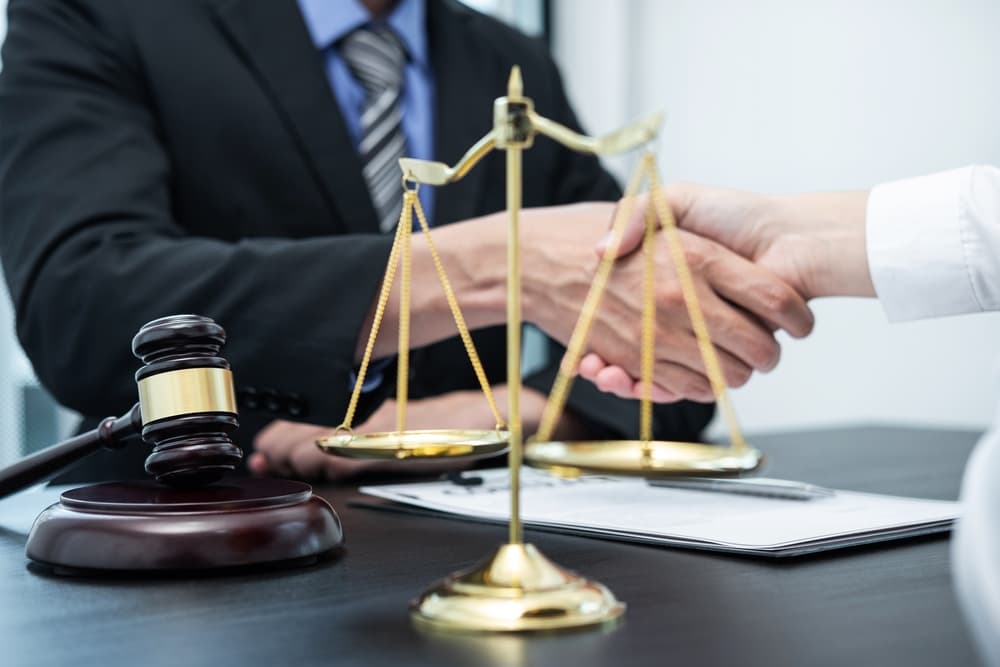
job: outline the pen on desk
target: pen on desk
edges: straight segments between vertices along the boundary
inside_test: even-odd
[[[647,480],[650,486],[739,494],[794,500],[807,500],[831,497],[835,492],[830,489],[811,484],[785,480],[766,478],[679,478],[675,479],[665,479]]]

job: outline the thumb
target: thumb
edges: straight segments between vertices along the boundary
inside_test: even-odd
[[[644,194],[619,200],[612,219],[612,225],[618,221],[618,216],[624,212],[628,214],[628,219],[625,223],[625,229],[619,246],[615,255],[616,258],[627,255],[635,251],[640,245],[644,236],[646,209],[648,201],[648,196]],[[597,242],[596,251],[602,257],[610,250],[614,236],[613,228]]]

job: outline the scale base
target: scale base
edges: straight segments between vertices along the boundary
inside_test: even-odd
[[[51,568],[57,574],[176,571],[207,571],[266,565],[301,565],[333,551],[344,542],[340,520],[328,502],[314,495],[309,484],[277,479],[238,479],[225,481],[199,488],[171,488],[151,482],[109,483],[79,488],[63,493],[59,502],[44,510],[34,523],[26,545],[27,558]]]
[[[411,615],[417,625],[428,629],[459,632],[525,632],[565,630],[612,623],[625,611],[625,605],[617,600],[609,590],[599,583],[585,579],[554,564],[530,544],[508,544],[501,546],[490,558],[471,569],[449,576],[411,603]]]

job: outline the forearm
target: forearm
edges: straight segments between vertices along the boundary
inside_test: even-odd
[[[560,340],[567,340],[580,303],[567,301],[576,287],[589,282],[598,261],[592,246],[606,229],[614,205],[606,203],[586,203],[563,206],[526,209],[521,214],[522,321],[535,323]],[[492,215],[432,229],[433,242],[470,330],[506,323],[508,237],[506,213]],[[422,234],[414,234],[412,242],[410,347],[420,347],[455,335],[456,328],[434,264],[428,239]],[[398,351],[399,297],[401,287],[398,268],[374,348],[375,357],[394,355]],[[373,300],[363,332],[371,329],[376,305]],[[355,353],[360,361],[368,335],[361,335]]]

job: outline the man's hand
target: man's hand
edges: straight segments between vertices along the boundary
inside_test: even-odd
[[[809,334],[814,320],[802,296],[773,273],[710,240],[683,231],[682,241],[727,383],[734,387],[746,383],[753,370],[769,370],[776,365],[781,352],[772,331],[781,328],[798,337]],[[533,209],[531,215],[549,215],[547,220],[524,225],[523,257],[525,317],[562,342],[568,341],[600,258],[594,251],[594,240],[603,236],[613,215],[614,205],[591,203],[551,209]],[[660,386],[656,396],[661,401],[688,399],[710,402],[713,397],[664,237],[656,236],[656,284],[655,383]],[[604,366],[616,367],[628,379],[639,376],[642,297],[642,257],[638,253],[619,259],[597,314],[590,339],[590,348]],[[633,397],[631,381],[621,395]]]
[[[469,462],[444,459],[436,461],[369,461],[329,455],[319,450],[314,442],[333,433],[331,427],[278,420],[271,423],[257,435],[254,443],[256,451],[248,458],[248,466],[253,474],[314,479],[344,480],[366,473],[395,474],[431,474],[464,468]],[[452,392],[423,400],[411,400],[408,405],[407,429],[493,429],[495,420],[484,396],[478,390]],[[355,430],[357,434],[394,431],[396,427],[396,401],[389,400],[383,403],[369,419]],[[529,387],[522,390],[521,407],[525,433],[532,433],[537,427],[546,398]],[[557,430],[558,438],[586,437],[580,433],[580,425],[571,414],[566,414]],[[506,418],[508,393],[504,385],[492,387],[501,414]]]
[[[428,474],[462,468],[467,464],[447,460],[428,462],[409,461],[405,462],[362,460],[330,455],[321,451],[315,444],[318,439],[333,434],[333,429],[326,426],[275,420],[258,434],[254,443],[256,451],[249,459],[248,465],[253,473],[310,479],[345,480],[365,473],[406,474]],[[443,428],[489,428],[493,426],[486,400],[480,392],[460,391],[422,400],[413,400],[408,403],[408,429]],[[389,400],[384,402],[365,423],[354,429],[357,434],[393,431],[396,427],[396,401]]]
[[[865,249],[864,220],[867,194],[859,192],[775,197],[689,184],[679,184],[667,187],[667,195],[679,227],[722,244],[784,281],[805,299],[821,296],[843,295],[872,296],[874,292],[869,276]],[[581,360],[580,373],[603,390],[628,399],[641,396],[641,385],[634,379],[637,374],[596,351]],[[641,196],[635,204],[620,250],[622,256],[633,252],[642,244],[647,196]],[[653,399],[659,401],[677,400],[669,385],[653,387]],[[709,328],[714,340],[724,334],[709,320]],[[792,335],[799,336],[810,332],[806,329],[787,329]],[[598,246],[598,254],[604,254],[608,240],[606,236]]]
[[[809,333],[814,319],[803,298],[772,273],[716,243],[687,233],[683,242],[727,381],[734,386],[745,383],[754,369],[768,370],[777,363],[779,350],[772,331],[781,328],[798,337]],[[609,203],[588,203],[556,207],[525,209],[521,216],[523,317],[563,343],[568,341],[599,262],[593,248],[606,233],[616,205]],[[496,214],[435,229],[434,240],[471,330],[506,322],[506,215]],[[657,270],[656,382],[669,391],[670,400],[686,398],[710,402],[712,397],[680,290],[662,237],[657,237]],[[632,376],[639,375],[639,347],[642,300],[642,258],[629,256],[618,263],[598,312],[591,338],[591,350]],[[454,335],[455,329],[437,277],[426,236],[417,233],[413,238],[410,345],[417,347]],[[375,358],[395,353],[399,286],[397,280],[384,313],[381,331],[374,348]],[[358,337],[356,355],[359,359],[368,336]],[[362,330],[368,332],[375,307]]]

